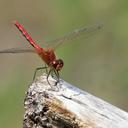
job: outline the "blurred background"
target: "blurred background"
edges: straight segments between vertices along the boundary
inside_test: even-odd
[[[61,72],[61,78],[70,83],[102,99],[128,112],[128,1],[124,0],[117,1],[117,0],[56,0],[36,0],[38,1],[24,0],[20,1],[14,0],[0,0],[0,49],[3,49],[22,46],[29,44],[24,38],[18,31],[13,24],[12,21],[17,20],[22,24],[23,24],[28,31],[36,41],[39,45],[43,44],[43,40],[51,40],[75,29],[81,27],[85,26],[89,26],[102,23],[103,25],[102,29],[97,31],[93,34],[86,37],[71,41],[62,45],[56,49],[56,53],[58,57],[63,59],[65,64],[63,69]],[[35,54],[31,53],[23,54],[18,54],[14,55],[10,54],[0,54],[0,127],[7,128],[18,128],[22,127],[22,122],[24,111],[23,101],[25,96],[25,92],[30,84],[31,84],[33,75],[35,68],[42,66],[43,64],[42,60]]]

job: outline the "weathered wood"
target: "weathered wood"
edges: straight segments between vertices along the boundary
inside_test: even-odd
[[[34,82],[32,84],[29,88],[27,92],[24,104],[25,106],[25,112],[23,124],[23,128],[128,128],[128,113],[94,96],[75,87],[69,84],[62,80],[61,81],[57,86],[54,86],[55,82],[54,78],[49,77],[49,82],[51,83],[51,87],[47,82],[45,73],[44,75],[40,77]]]

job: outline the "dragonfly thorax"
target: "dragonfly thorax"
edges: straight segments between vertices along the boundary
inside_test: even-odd
[[[51,66],[58,71],[60,71],[62,68],[64,64],[63,60],[62,59],[58,59],[53,61],[52,60]]]

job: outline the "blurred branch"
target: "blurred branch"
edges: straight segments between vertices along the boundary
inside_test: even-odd
[[[54,79],[50,77],[49,80],[51,84],[51,86],[47,83],[46,76],[47,75],[42,75],[44,76],[39,77],[36,81],[32,83],[27,92],[24,105],[25,105],[25,111],[23,124],[23,128],[128,128],[128,113],[98,98],[71,85],[62,80],[60,82],[57,86],[54,86],[55,81]]]

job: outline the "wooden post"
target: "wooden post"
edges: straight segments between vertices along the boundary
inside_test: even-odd
[[[57,86],[53,85],[55,84],[55,80],[54,79],[50,77],[48,81],[52,84],[50,85],[49,85],[46,79],[46,75],[44,73],[44,75],[40,77],[34,82],[30,86],[27,92],[24,104],[25,108],[25,111],[23,123],[23,128],[128,128],[128,113],[104,101],[94,96],[75,87],[62,80],[60,82]]]

